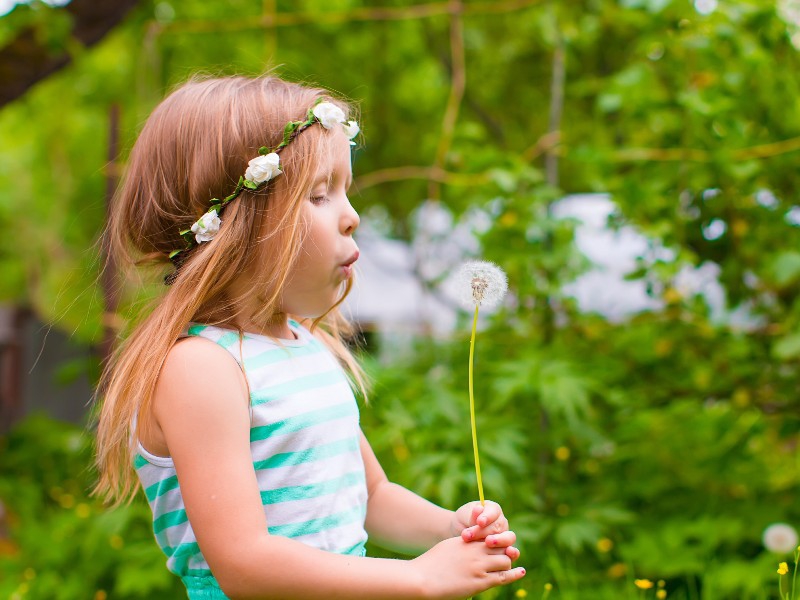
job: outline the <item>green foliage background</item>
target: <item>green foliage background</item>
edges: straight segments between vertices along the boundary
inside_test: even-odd
[[[478,338],[477,395],[486,489],[510,514],[529,574],[520,587],[489,592],[484,597],[540,596],[544,582],[554,583],[553,598],[640,598],[632,578],[663,579],[670,598],[755,599],[778,597],[775,567],[784,557],[763,550],[762,529],[777,520],[799,525],[798,392],[800,255],[797,225],[785,215],[796,208],[800,138],[798,26],[785,17],[790,1],[719,0],[716,10],[704,16],[687,0],[545,0],[511,3],[464,2],[463,29],[467,85],[443,168],[452,174],[439,190],[441,202],[458,215],[474,207],[493,207],[493,226],[482,235],[483,255],[507,270],[516,303],[495,316]],[[126,22],[92,51],[73,48],[62,13],[34,3],[0,18],[0,44],[31,22],[50,43],[71,48],[75,62],[0,112],[0,299],[25,305],[88,345],[102,337],[97,237],[103,224],[110,105],[120,105],[124,150],[129,149],[143,120],[169,87],[196,72],[257,74],[274,65],[284,77],[320,83],[359,101],[367,143],[354,164],[356,179],[384,168],[434,165],[451,84],[450,19],[447,13],[378,21],[353,17],[355,10],[379,6],[410,17],[414,3],[346,0],[253,3],[245,0],[185,0],[180,3],[143,1]],[[181,597],[180,586],[167,574],[149,531],[147,508],[141,503],[109,514],[85,495],[92,479],[87,436],[62,424],[32,418],[0,441],[0,496],[7,509],[10,541],[0,546],[0,597],[50,599]],[[371,403],[361,411],[365,429],[391,478],[449,507],[475,497],[466,405],[467,321],[452,340],[424,340],[391,365],[368,359],[376,383]],[[643,258],[630,279],[642,279],[664,307],[618,323],[581,311],[561,290],[588,266],[574,244],[574,222],[553,219],[552,204],[567,193],[607,192],[619,207],[612,226],[633,225],[674,251],[674,260]],[[411,213],[433,190],[422,177],[364,186],[352,199],[361,212],[384,210],[394,236],[409,237]],[[679,269],[711,261],[719,265],[729,308],[748,307],[753,325],[745,328],[713,317],[701,297],[683,295],[673,284]],[[301,24],[264,28],[260,19],[271,10],[309,15]],[[563,50],[565,69],[563,100],[551,92],[554,57]],[[563,109],[560,138],[547,137],[553,103]],[[715,219],[727,224],[723,236],[707,240],[702,231]],[[559,177],[546,170],[543,149],[558,161]]]

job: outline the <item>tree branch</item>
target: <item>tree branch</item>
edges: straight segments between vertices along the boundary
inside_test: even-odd
[[[40,41],[35,27],[30,27],[23,30],[8,44],[0,50],[0,106],[3,106],[24,95],[33,85],[69,64],[73,58],[65,48],[54,51]],[[94,45],[121,21],[136,4],[138,0],[74,0],[61,10],[66,11],[73,19],[72,39],[87,47]]]
[[[450,42],[452,67],[451,74],[451,87],[443,119],[441,135],[434,162],[434,168],[443,169],[446,161],[446,156],[451,147],[456,125],[465,88],[466,80],[465,53],[463,34],[463,22],[461,17],[462,7],[460,0],[453,0],[451,7]],[[438,181],[430,180],[428,195],[430,199],[440,199],[440,185]]]

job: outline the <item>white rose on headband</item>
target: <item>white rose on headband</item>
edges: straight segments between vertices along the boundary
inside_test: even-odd
[[[345,114],[339,107],[329,102],[322,102],[313,107],[312,111],[314,116],[326,129],[330,129],[336,125],[345,122]]]
[[[351,120],[346,123],[342,124],[346,137],[351,140],[357,136],[360,131],[360,128],[357,122],[353,120]]]
[[[196,222],[192,225],[191,230],[195,234],[195,238],[198,244],[201,243],[211,241],[219,230],[221,222],[215,209],[205,214]]]
[[[252,181],[259,184],[272,179],[281,173],[280,166],[280,158],[277,153],[273,152],[266,155],[259,156],[249,161],[245,174],[245,179]]]

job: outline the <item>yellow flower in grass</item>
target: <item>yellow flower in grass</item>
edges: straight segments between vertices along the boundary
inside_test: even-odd
[[[627,566],[623,563],[615,563],[609,567],[608,572],[609,577],[617,579],[625,576],[627,572]]]
[[[598,550],[603,553],[609,553],[613,548],[613,541],[608,538],[602,538],[598,540],[596,545]]]
[[[645,590],[650,589],[654,586],[653,582],[647,579],[635,579],[634,584],[640,589]]]
[[[656,593],[656,597],[658,600],[662,600],[666,598],[667,594],[666,590],[662,589],[659,589]]]
[[[784,575],[788,574],[789,571],[787,562],[781,562],[779,565],[777,572],[780,575]]]

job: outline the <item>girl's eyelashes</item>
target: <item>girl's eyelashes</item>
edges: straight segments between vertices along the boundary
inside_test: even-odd
[[[309,198],[313,205],[319,205],[324,203],[328,200],[328,196],[326,195],[313,195]]]

